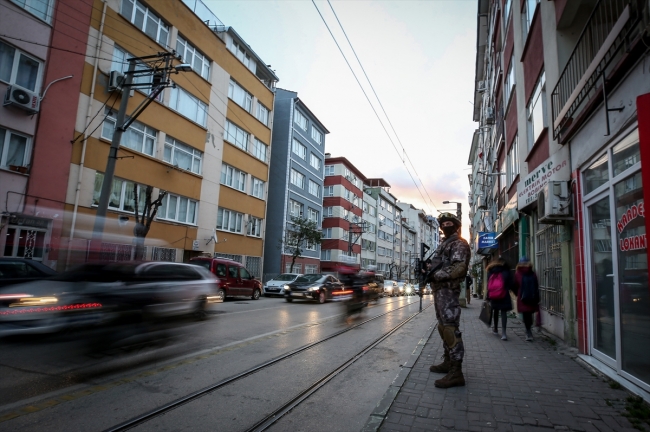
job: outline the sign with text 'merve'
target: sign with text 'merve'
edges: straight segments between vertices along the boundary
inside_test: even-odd
[[[533,170],[517,184],[517,206],[520,211],[536,201],[540,190],[550,181],[568,181],[571,175],[570,158],[568,147],[564,147],[555,153]]]

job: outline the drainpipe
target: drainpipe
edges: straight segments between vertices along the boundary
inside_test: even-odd
[[[75,229],[78,210],[81,185],[85,159],[88,135],[87,131],[88,129],[92,112],[92,103],[94,96],[99,58],[102,46],[102,42],[107,5],[106,0],[102,0],[103,4],[102,15],[95,51],[95,55],[92,80],[88,106],[82,143],[82,151],[76,188],[74,206],[70,232],[70,242],[74,237]],[[66,260],[66,268],[68,267],[71,253],[69,242],[68,247],[68,252]]]

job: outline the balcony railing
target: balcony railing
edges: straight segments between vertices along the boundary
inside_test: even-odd
[[[640,16],[638,12],[643,2],[639,0],[599,0],[593,10],[564,69],[552,94],[553,131],[555,139],[563,143],[567,130],[586,106],[590,99],[595,96],[596,90],[610,64],[616,57],[618,52],[628,41],[638,22]]]

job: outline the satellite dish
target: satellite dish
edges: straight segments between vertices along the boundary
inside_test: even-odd
[[[214,242],[216,245],[218,242],[218,240],[216,228],[213,231],[212,235],[209,239],[205,239],[207,240],[206,244],[207,246],[210,242]]]

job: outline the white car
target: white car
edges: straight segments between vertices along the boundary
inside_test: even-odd
[[[384,296],[392,297],[393,296],[399,295],[399,292],[397,286],[397,282],[393,280],[385,280],[384,283]]]
[[[284,273],[266,282],[263,287],[264,292],[264,296],[268,297],[273,295],[276,296],[284,296],[284,285],[286,285],[294,282],[298,277],[302,276],[302,274],[294,273]]]

